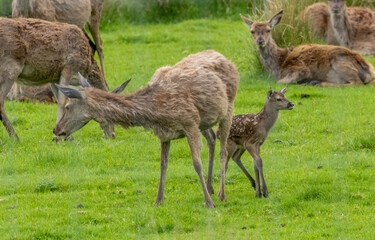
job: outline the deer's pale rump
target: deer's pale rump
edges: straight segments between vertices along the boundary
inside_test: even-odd
[[[69,88],[60,88],[67,96],[73,98],[67,105],[67,110],[62,118],[56,125],[54,131],[56,135],[63,136],[69,135],[83,126],[92,119],[100,123],[113,123],[126,127],[139,126],[152,129],[154,133],[161,141],[161,176],[158,194],[155,205],[163,204],[165,176],[168,163],[169,146],[171,140],[186,136],[192,153],[194,166],[203,188],[207,207],[214,207],[214,203],[209,195],[203,176],[200,154],[201,150],[201,132],[207,133],[214,125],[219,124],[219,128],[223,134],[220,139],[221,147],[220,157],[223,164],[225,163],[227,152],[225,148],[231,122],[234,102],[239,82],[239,74],[234,64],[215,51],[208,50],[187,57],[173,66],[164,67],[157,70],[147,86],[131,94],[121,95],[106,92],[91,88],[86,88],[81,91],[74,90]],[[221,171],[224,172],[224,164]]]
[[[56,23],[35,19],[28,19],[22,18],[16,19],[0,18],[0,58],[0,107],[1,119],[9,134],[18,138],[14,130],[5,113],[4,104],[5,99],[14,82],[27,85],[34,86],[50,83],[59,83],[67,86],[71,78],[79,72],[88,77],[92,85],[103,90],[107,90],[107,85],[95,60],[94,60],[92,51],[88,41],[81,29],[73,25],[60,23]],[[61,117],[66,99],[61,93],[58,97],[58,119]]]

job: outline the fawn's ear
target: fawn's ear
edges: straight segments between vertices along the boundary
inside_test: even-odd
[[[270,24],[272,28],[277,25],[280,21],[282,17],[283,13],[283,10],[282,10],[273,17],[269,20],[269,24]]]
[[[67,97],[72,99],[76,98],[74,99],[83,99],[83,94],[79,91],[75,89],[67,87],[62,86],[58,84],[55,84],[56,87]]]
[[[117,93],[115,94],[120,93],[121,93],[126,87],[131,80],[131,78],[125,82],[112,91],[112,93]]]
[[[287,86],[281,90],[280,91],[281,93],[285,95],[286,92],[288,88],[288,86]]]
[[[247,25],[249,28],[252,26],[253,22],[249,19],[245,17],[241,14],[240,15],[243,20]]]
[[[267,94],[267,98],[268,100],[272,97],[273,93],[272,88],[270,88],[269,92]]]

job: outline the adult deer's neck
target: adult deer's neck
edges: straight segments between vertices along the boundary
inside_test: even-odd
[[[90,111],[94,120],[100,123],[110,123],[120,125],[126,128],[134,126],[142,126],[146,128],[151,128],[157,117],[157,109],[154,108],[151,96],[153,94],[149,94],[152,90],[147,87],[130,94],[124,95],[103,92],[91,89],[86,94],[88,103],[90,107]]]
[[[286,56],[285,52],[289,51],[287,49],[279,48],[276,44],[272,38],[266,43],[267,44],[263,47],[258,47],[260,54],[260,58],[264,66],[271,75],[277,78],[279,78],[280,74],[280,67]]]
[[[267,133],[270,131],[276,122],[278,117],[279,111],[271,105],[269,101],[267,100],[264,106],[261,111],[257,114],[258,118],[262,120],[260,121],[263,121],[263,126],[264,126]]]
[[[343,14],[337,15],[331,14],[331,20],[335,35],[338,40],[340,44],[340,45],[345,47],[350,48],[350,43],[351,35],[350,37],[351,30],[351,26],[348,19],[347,14],[347,10],[345,7],[345,10],[341,13]]]

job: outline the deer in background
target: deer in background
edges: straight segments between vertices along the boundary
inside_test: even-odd
[[[31,102],[52,103],[56,103],[56,101],[54,97],[54,95],[49,84],[46,84],[41,86],[35,87],[20,85],[14,83],[12,87],[7,96],[8,99],[14,101],[26,101]]]
[[[346,8],[346,0],[328,0],[328,4],[330,11],[331,15],[330,19],[332,24],[335,35],[340,45],[357,51],[365,55],[375,55],[375,11],[368,8],[354,7]]]
[[[102,72],[104,77],[105,75],[103,58],[104,59],[102,44],[99,31],[101,14],[104,0],[27,0],[13,0],[12,7],[12,17],[17,18],[21,17],[28,18],[36,18],[49,21],[67,23],[75,25],[82,29],[85,33],[85,25],[88,24],[88,27],[91,33],[98,52]]]
[[[18,137],[13,128],[6,114],[4,106],[5,99],[8,93],[15,81],[21,84],[36,86],[48,83],[59,83],[62,85],[69,85],[70,79],[74,76],[78,76],[79,71],[86,76],[94,87],[107,91],[107,84],[94,58],[92,50],[87,39],[82,30],[73,25],[61,23],[57,23],[36,19],[20,18],[16,19],[0,18],[0,59],[0,119],[7,130],[8,134],[18,140]],[[58,104],[57,119],[58,121],[63,115],[66,98],[64,94],[58,94],[57,99]],[[106,137],[115,137],[113,125],[102,125],[103,130]]]
[[[200,156],[202,143],[200,133],[209,134],[213,126],[218,124],[221,134],[219,139],[221,147],[220,158],[222,164],[221,169],[222,174],[225,175],[225,162],[227,157],[226,144],[232,119],[234,102],[239,82],[239,75],[236,66],[220,54],[210,49],[187,57],[173,66],[164,67],[157,70],[147,86],[131,94],[121,95],[110,93],[89,87],[84,88],[80,91],[67,87],[59,86],[59,89],[72,100],[67,104],[65,113],[55,126],[54,132],[57,136],[66,137],[82,127],[92,119],[100,123],[117,124],[125,128],[137,126],[141,126],[147,129],[152,129],[154,134],[160,139],[161,147],[161,171],[158,194],[155,203],[156,207],[164,202],[164,188],[170,145],[171,140],[186,137],[192,154],[194,168],[198,175],[204,192],[206,206],[210,208],[215,206],[210,196],[204,180]]]
[[[285,84],[306,83],[315,84],[317,83],[322,86],[344,86],[366,84],[375,84],[375,72],[373,66],[359,54],[355,52],[345,48],[337,46],[329,46],[313,44],[302,45],[292,48],[279,48],[272,38],[271,33],[272,28],[280,22],[283,12],[282,10],[268,21],[264,22],[254,22],[245,17],[241,16],[250,29],[256,46],[260,53],[260,58],[263,64],[270,74],[277,78],[277,83]]]
[[[245,174],[256,191],[256,196],[261,198],[263,192],[264,197],[268,198],[268,191],[263,172],[263,162],[260,156],[260,148],[266,139],[270,130],[277,121],[279,110],[291,110],[294,108],[294,104],[287,100],[284,96],[287,90],[287,86],[278,92],[270,90],[267,94],[267,98],[263,108],[258,114],[250,114],[238,115],[233,117],[230,131],[227,142],[227,146],[228,156],[225,163],[225,172],[227,171],[229,159],[232,158]],[[241,157],[245,151],[248,151],[253,159],[254,163],[255,181],[251,176],[241,161]],[[220,190],[219,195],[224,195],[224,188]],[[220,128],[217,132],[217,136],[220,137]],[[262,183],[262,190],[260,190],[260,179]],[[208,175],[208,179],[212,179],[212,175]]]

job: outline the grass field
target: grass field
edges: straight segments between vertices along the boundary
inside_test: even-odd
[[[7,102],[6,110],[20,138],[20,143],[10,140],[3,126],[0,131],[0,239],[250,239],[371,239],[375,230],[374,220],[375,188],[375,109],[373,104],[375,87],[327,88],[299,86],[289,86],[286,97],[297,105],[294,110],[281,112],[279,119],[262,148],[265,176],[270,193],[268,199],[256,199],[254,191],[243,173],[234,163],[230,162],[226,183],[227,202],[222,202],[214,195],[215,209],[206,210],[202,190],[194,168],[186,139],[172,141],[166,184],[164,207],[153,208],[153,204],[157,194],[160,172],[160,143],[152,133],[141,128],[127,130],[116,128],[117,138],[113,140],[103,139],[101,130],[96,122],[92,122],[76,133],[74,141],[55,144],[52,140],[57,108],[53,105]],[[169,64],[174,64],[189,54],[208,49],[216,49],[237,65],[241,75],[241,82],[235,104],[235,114],[261,111],[269,87],[279,91],[283,86],[274,84],[274,79],[251,65],[254,56],[249,53],[249,32],[241,21],[207,20],[186,20],[178,24],[124,25],[111,26],[102,33],[108,82],[111,90],[131,76],[133,80],[124,92],[130,92],[146,85],[157,68]],[[220,168],[218,153],[215,158],[214,179],[215,195],[219,188]],[[248,153],[242,159],[252,174],[253,164]],[[202,161],[207,173],[207,146],[203,146]],[[310,94],[309,98],[301,98],[301,93]],[[374,65],[375,58],[368,58]]]

